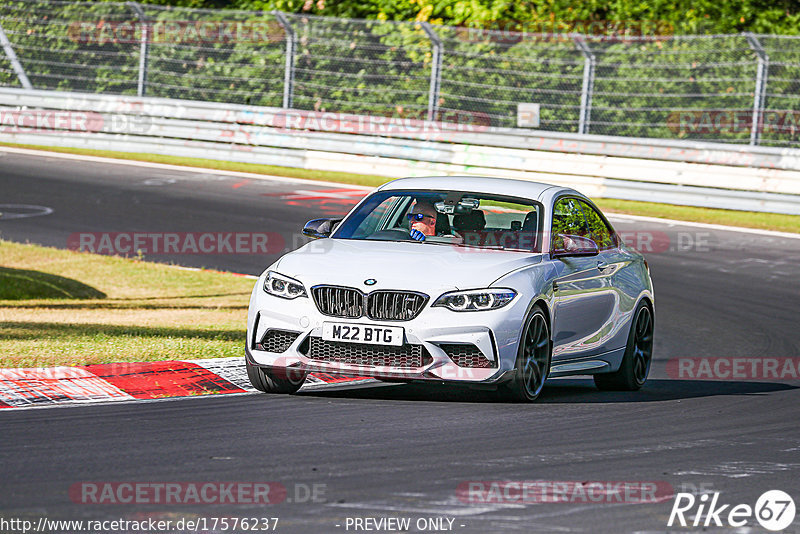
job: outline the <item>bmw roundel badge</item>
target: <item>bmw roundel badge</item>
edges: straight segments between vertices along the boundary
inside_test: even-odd
[[[371,286],[376,284],[378,280],[371,278],[370,279],[366,279],[364,282],[365,285]]]

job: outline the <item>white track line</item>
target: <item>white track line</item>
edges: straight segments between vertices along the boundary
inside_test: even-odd
[[[24,406],[13,406],[6,408],[0,408],[0,417],[3,413],[7,413],[29,410],[65,409],[79,407],[106,406],[114,406],[145,403],[158,403],[169,402],[192,399],[208,399],[258,395],[257,392],[246,391],[239,393],[211,394],[201,395],[191,395],[179,397],[148,398],[144,399],[88,401],[60,402],[61,403],[44,404]],[[270,398],[266,395],[262,395],[265,401]]]
[[[605,212],[609,219],[624,220],[631,220],[645,222],[651,222],[663,224],[688,226],[725,231],[737,232],[754,234],[774,237],[794,239],[800,239],[800,233],[795,233],[774,231],[742,227],[706,223],[692,222],[661,218]]]
[[[0,152],[66,159],[70,160],[122,165],[203,174],[211,173],[221,175],[270,181],[274,181],[337,188],[363,189],[370,192],[374,187],[334,182],[278,176],[238,171],[234,171],[166,164],[83,155],[44,151],[45,150],[23,149],[4,146],[0,146]]]
[[[269,181],[300,184],[310,184],[321,187],[339,187],[369,191],[375,189],[371,187],[342,183],[285,177],[253,173],[212,169],[127,160],[72,154],[0,146],[0,152],[39,156],[108,164],[115,164],[192,173],[205,174],[211,173],[220,175]],[[704,223],[693,222],[634,215],[620,214],[608,212],[608,218],[623,219],[672,225],[690,226],[694,227],[793,239],[800,239],[800,234]]]

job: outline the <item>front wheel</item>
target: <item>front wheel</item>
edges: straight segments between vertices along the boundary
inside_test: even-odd
[[[308,373],[289,369],[273,369],[261,367],[251,364],[246,358],[245,360],[248,377],[254,388],[262,392],[269,393],[276,393],[291,394],[297,392],[303,384]]]
[[[649,373],[652,358],[653,346],[653,335],[654,325],[652,312],[644,301],[639,304],[633,317],[627,345],[623,360],[618,371],[611,373],[595,374],[594,379],[595,385],[601,390],[634,391],[640,389],[646,381]]]
[[[505,387],[507,393],[513,400],[523,402],[531,402],[537,399],[542,390],[549,371],[551,359],[551,344],[549,328],[544,312],[541,308],[536,307],[527,320],[524,328],[517,355],[515,376]]]

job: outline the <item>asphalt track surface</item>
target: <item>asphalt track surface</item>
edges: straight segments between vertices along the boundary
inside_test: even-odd
[[[704,529],[666,527],[673,500],[654,503],[471,503],[460,500],[455,489],[467,481],[663,481],[677,491],[720,492],[720,503],[753,505],[762,492],[772,489],[787,491],[800,505],[800,381],[676,380],[665,373],[668,360],[687,356],[760,357],[800,357],[800,240],[675,225],[614,220],[617,230],[658,236],[661,250],[648,255],[656,292],[655,362],[645,389],[635,393],[599,393],[587,378],[550,380],[537,404],[521,405],[496,402],[488,393],[456,388],[403,385],[311,392],[294,396],[242,395],[0,412],[0,509],[3,517],[85,519],[143,518],[280,517],[278,532],[345,532],[347,517],[451,517],[455,532],[698,532]],[[359,196],[330,186],[251,180],[219,175],[87,162],[0,152],[0,212],[24,212],[9,205],[35,205],[53,208],[49,215],[0,219],[0,234],[5,239],[64,247],[73,233],[107,231],[264,231],[281,233],[288,247],[301,243],[297,232],[308,218],[344,212]],[[280,482],[288,489],[288,500],[276,505],[90,505],[71,502],[68,488],[82,481],[152,482],[201,481]],[[278,255],[190,255],[150,257],[154,260],[258,274]],[[322,484],[316,503],[302,497],[313,484]],[[718,531],[765,532],[752,517],[745,528]],[[800,532],[800,515],[786,531]]]

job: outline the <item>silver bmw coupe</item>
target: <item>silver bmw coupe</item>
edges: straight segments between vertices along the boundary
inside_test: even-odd
[[[247,324],[246,367],[254,388],[271,393],[296,393],[310,371],[363,376],[398,382],[451,382],[492,389],[511,400],[532,401],[539,396],[548,377],[592,374],[598,389],[638,390],[646,382],[652,358],[654,321],[654,295],[647,262],[641,254],[624,243],[603,214],[588,198],[573,189],[528,181],[469,177],[427,177],[392,180],[368,195],[342,219],[316,219],[307,223],[302,233],[316,239],[283,256],[260,275],[251,295]]]

